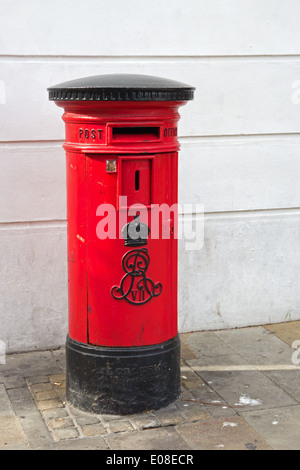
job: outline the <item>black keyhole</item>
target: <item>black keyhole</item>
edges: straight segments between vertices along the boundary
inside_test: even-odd
[[[136,170],[135,173],[135,189],[137,192],[140,188],[140,174],[139,170]]]

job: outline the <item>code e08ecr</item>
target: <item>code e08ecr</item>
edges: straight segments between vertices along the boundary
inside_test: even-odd
[[[150,463],[154,465],[159,464],[157,465],[165,464],[163,465],[171,464],[169,465],[179,464],[184,465],[189,464],[193,464],[193,456],[191,455],[186,455],[182,454],[178,455],[174,454],[164,454],[166,455],[160,454],[151,454]]]

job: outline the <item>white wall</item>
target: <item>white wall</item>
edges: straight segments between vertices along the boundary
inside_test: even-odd
[[[0,1],[0,339],[5,341],[8,351],[20,351],[64,345],[67,328],[67,295],[64,151],[61,147],[64,137],[62,110],[49,101],[46,88],[69,79],[105,73],[123,72],[151,74],[182,81],[196,87],[195,100],[182,108],[179,130],[181,144],[179,186],[180,203],[204,203],[205,215],[205,240],[203,250],[186,252],[180,242],[179,271],[179,331],[225,328],[300,319],[299,267],[300,263],[300,157],[300,107],[297,90],[300,78],[300,3],[296,0],[152,0],[26,0]]]

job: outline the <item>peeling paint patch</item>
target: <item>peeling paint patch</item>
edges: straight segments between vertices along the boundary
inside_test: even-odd
[[[77,233],[77,238],[84,243],[85,243],[85,239],[79,235]]]

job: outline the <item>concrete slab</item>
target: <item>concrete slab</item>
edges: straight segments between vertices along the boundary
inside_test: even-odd
[[[0,384],[0,416],[14,415],[14,412],[10,401],[6,390],[4,385],[2,384]]]
[[[176,426],[177,431],[190,447],[195,450],[271,450],[271,448],[258,433],[253,430],[241,417],[236,416],[229,419],[222,418],[206,420],[199,422],[184,424]]]
[[[205,381],[210,383],[211,388],[213,388],[224,401],[238,410],[243,409],[243,410],[256,408],[261,409],[283,406],[296,405],[298,402],[261,372],[253,370],[254,371],[231,371],[221,372],[217,371],[207,372],[203,371],[198,373]]]
[[[270,409],[245,412],[241,412],[241,414],[244,419],[257,433],[265,439],[274,450],[300,450],[300,405],[296,406],[287,407],[279,408],[281,407]]]
[[[202,331],[198,332],[187,333],[181,336],[181,342],[184,346],[184,348],[188,348],[189,355],[186,359],[192,358],[190,356],[192,351],[193,355],[198,358],[205,356],[211,357],[212,356],[218,356],[226,354],[233,354],[236,352],[231,347],[216,334],[218,332],[210,331]],[[185,350],[183,348],[183,353]]]
[[[202,406],[202,412],[208,412],[213,417],[218,418],[216,417],[229,416],[235,414],[234,410],[228,406],[226,402],[222,404],[223,399],[216,391],[197,374],[193,368],[187,365],[182,367],[182,386],[183,390],[189,391],[189,395],[183,394],[181,408],[190,407],[198,403],[198,406]],[[198,364],[199,359],[186,361],[189,364]]]
[[[19,420],[26,438],[26,442],[30,445],[32,449],[36,449],[41,448],[48,443],[52,442],[52,437],[46,425],[46,424],[37,408],[28,388],[12,389],[8,390],[8,395],[14,411]]]
[[[271,364],[291,364],[291,356],[292,352],[289,346],[278,338],[262,327],[248,327],[238,329],[217,331],[215,334],[221,340],[222,340],[240,355],[249,363],[254,365]]]
[[[279,387],[284,390],[298,402],[300,403],[300,370],[278,370],[276,371],[264,371],[264,374],[272,380]]]
[[[46,372],[48,374],[53,374],[62,371],[59,363],[54,357],[51,351],[36,351],[34,352],[23,353],[7,355],[6,358],[6,363],[0,366],[1,373],[5,377],[9,376],[28,377],[42,375]]]
[[[189,450],[190,446],[185,441],[176,431],[173,427],[166,427],[140,431],[141,432],[135,431],[130,433],[111,435],[106,436],[106,440],[109,446],[113,450],[185,450]]]
[[[232,354],[224,354],[211,356],[203,355],[196,359],[189,359],[185,361],[193,370],[206,369],[204,368],[210,369],[215,366],[222,370],[222,366],[241,366],[245,365],[247,369],[252,364],[246,360],[243,356],[237,353]]]
[[[300,342],[300,321],[294,321],[290,322],[286,322],[275,324],[265,325],[264,328],[274,335],[287,344],[291,347],[293,342],[299,340]]]
[[[26,444],[27,442],[24,432],[17,417],[13,415],[2,415],[0,418],[0,449],[6,446],[11,446],[15,445]]]
[[[60,440],[49,445],[45,446],[43,450],[110,450],[108,445],[102,436],[97,436],[95,437],[77,438],[73,438],[69,440]]]

